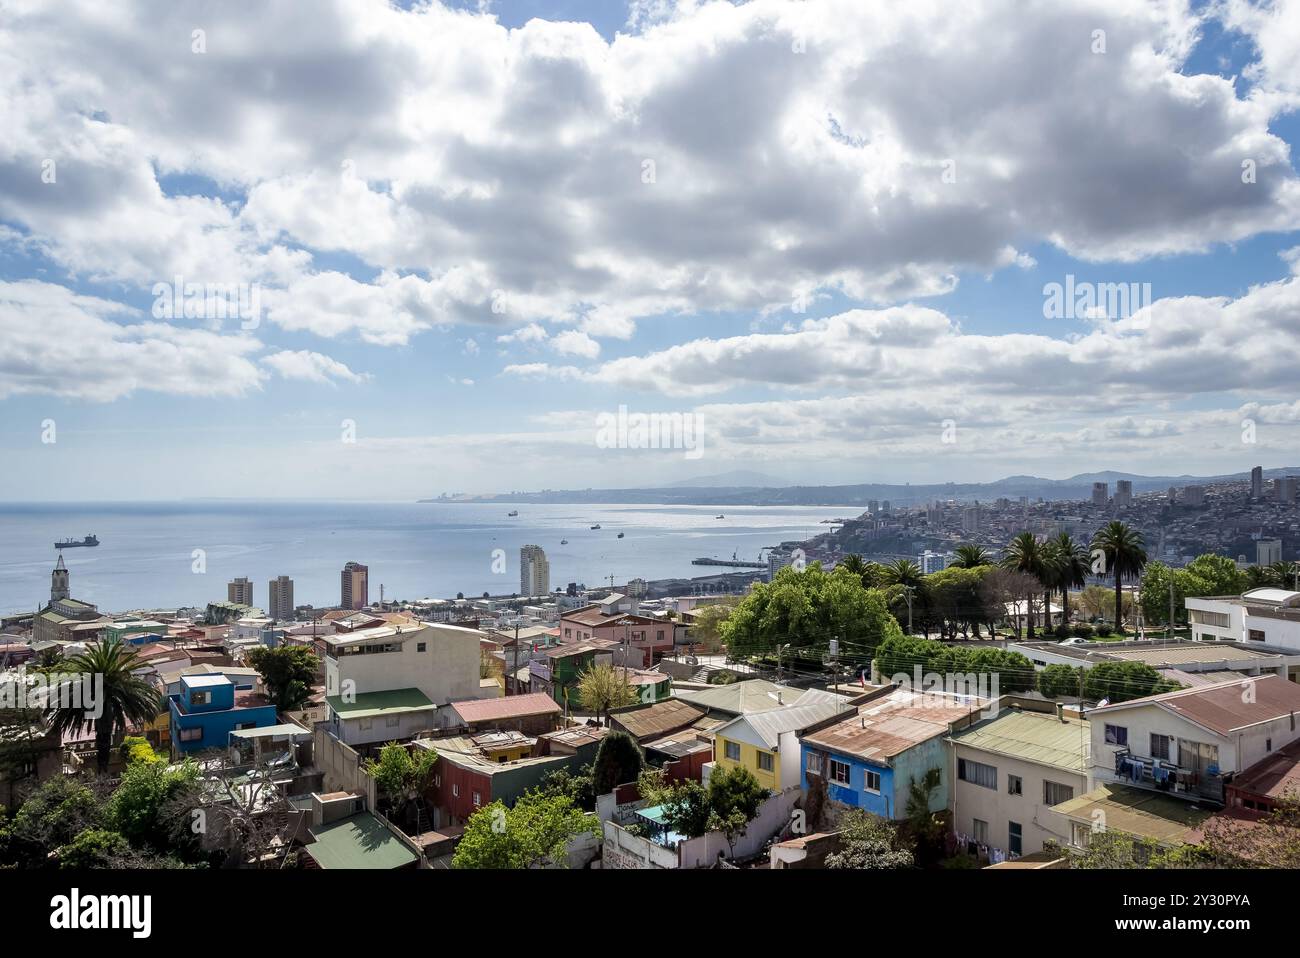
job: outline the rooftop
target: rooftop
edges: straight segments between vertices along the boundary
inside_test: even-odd
[[[958,696],[935,692],[920,692],[898,688],[859,706],[857,715],[802,736],[804,742],[838,752],[875,760],[889,759],[924,741],[947,733],[950,723],[969,714],[980,707],[980,700],[970,696]]]
[[[1154,705],[1187,719],[1214,733],[1225,736],[1241,729],[1286,716],[1300,710],[1300,685],[1276,675],[1271,674],[1144,697],[1093,709],[1090,713],[1104,713],[1136,707]],[[1249,686],[1251,695],[1242,693]]]
[[[1052,642],[1018,643],[1023,648],[1060,655],[1073,659],[1088,661],[1138,661],[1156,668],[1184,665],[1242,662],[1261,665],[1268,661],[1282,661],[1278,654],[1251,649],[1234,642],[1183,641],[1153,643],[1133,641],[1112,643],[1094,642],[1078,645],[1063,645]]]
[[[1119,785],[1108,784],[1050,808],[1055,812],[1074,820],[1091,824],[1097,821],[1105,822],[1105,827],[1167,845],[1194,843],[1201,839],[1200,828],[1213,812],[1185,801],[1148,790]]]
[[[777,749],[782,734],[803,729],[841,714],[857,712],[855,706],[845,699],[834,696],[828,699],[814,693],[804,704],[796,703],[778,708],[741,716],[715,729],[715,734],[731,737],[728,730],[747,726],[760,741],[751,743],[756,745],[760,742],[768,749]]]
[[[1087,720],[1068,715],[1062,718],[1053,713],[1035,712],[1012,708],[1002,711],[997,717],[982,721],[950,737],[957,744],[1086,775],[1089,764],[1090,738]]]
[[[1293,800],[1300,797],[1300,739],[1290,743],[1235,776],[1231,784],[1234,789],[1278,800],[1289,796]]]
[[[714,686],[707,689],[684,689],[676,692],[677,697],[710,710],[715,709],[737,715],[754,713],[782,707],[798,700],[806,690],[776,684],[764,679],[746,679],[727,685]]]
[[[435,705],[426,695],[416,688],[401,689],[357,694],[352,702],[345,702],[341,696],[327,696],[326,700],[330,707],[344,719],[358,719],[436,709]]]
[[[610,718],[621,726],[631,735],[639,740],[646,737],[666,734],[689,726],[706,715],[706,710],[699,705],[675,698],[646,705],[611,711]]]
[[[322,869],[393,869],[411,865],[418,857],[395,836],[370,812],[362,812],[349,817],[312,830],[316,841],[306,846],[306,850]]]
[[[543,693],[529,693],[529,694],[456,702],[451,703],[451,707],[465,724],[469,724],[510,719],[519,717],[561,713],[563,709],[550,696]]]

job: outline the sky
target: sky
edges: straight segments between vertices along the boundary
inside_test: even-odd
[[[1053,478],[1109,469],[1149,474],[1211,474],[1300,464],[1300,185],[1291,148],[1300,130],[1300,1],[984,0],[862,3],[858,0],[436,2],[204,0],[6,0],[0,19],[0,493],[2,500],[170,499],[210,496],[399,499],[468,492],[655,485],[744,469],[794,483],[981,481],[1022,473]]]

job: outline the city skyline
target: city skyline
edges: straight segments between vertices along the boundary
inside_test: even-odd
[[[1300,442],[1300,405],[1289,382],[1300,355],[1293,318],[1300,303],[1295,48],[1286,5],[1070,2],[1029,9],[994,1],[964,10],[841,3],[609,4],[594,13],[575,3],[405,4],[336,0],[304,34],[289,11],[178,8],[142,2],[130,6],[152,30],[111,36],[30,3],[12,4],[13,68],[0,83],[13,107],[13,144],[0,176],[0,331],[15,358],[0,366],[1,500],[421,497],[457,490],[498,492],[502,450],[523,460],[536,488],[637,487],[741,468],[773,473],[791,484],[995,479],[1016,474],[1063,476],[1101,467],[1146,474],[1225,473],[1244,461],[1281,465]],[[645,449],[600,439],[601,422],[618,411],[688,418],[693,444]],[[150,467],[159,449],[187,465],[183,475]],[[76,464],[107,457],[122,467],[90,473]],[[276,40],[296,35],[293,58]]]

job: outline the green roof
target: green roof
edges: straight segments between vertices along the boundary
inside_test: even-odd
[[[1055,714],[1013,710],[1005,711],[994,719],[983,721],[950,737],[958,744],[1086,775],[1089,766],[1090,738],[1087,721],[1072,717],[1058,718]]]
[[[398,839],[370,812],[362,812],[311,831],[316,841],[306,846],[306,850],[322,869],[396,869],[416,862],[416,855]]]
[[[346,702],[339,695],[327,696],[326,700],[332,710],[341,717],[347,719],[369,718],[393,714],[427,710],[437,708],[430,699],[417,689],[412,688],[357,694],[352,702]]]
[[[1105,784],[1083,795],[1051,807],[1051,811],[1059,813],[1072,820],[1088,823],[1103,821],[1106,828],[1153,841],[1166,846],[1198,842],[1201,838],[1200,827],[1213,813],[1183,800],[1158,793],[1120,785]]]

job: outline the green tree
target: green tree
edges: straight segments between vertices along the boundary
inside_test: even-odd
[[[260,647],[250,650],[247,654],[248,663],[261,674],[269,693],[277,708],[282,711],[289,711],[301,708],[310,699],[312,686],[316,679],[319,663],[318,658],[310,647],[286,644],[275,647]]]
[[[438,756],[435,750],[416,746],[411,748],[401,744],[389,743],[380,749],[378,760],[370,759],[366,762],[365,770],[375,781],[377,789],[395,808],[405,811],[411,803],[420,801],[432,780]]]
[[[619,785],[636,781],[644,766],[644,754],[635,740],[625,732],[615,731],[604,736],[597,750],[593,765],[593,786],[597,795],[609,794]]]
[[[734,607],[730,604],[714,604],[696,607],[695,611],[694,622],[690,630],[692,640],[702,646],[704,653],[714,653],[722,647],[722,626],[732,613]]]
[[[49,853],[70,842],[84,829],[100,827],[101,807],[94,791],[85,781],[72,777],[57,776],[46,780],[26,799],[0,831],[0,860],[7,864],[30,868],[47,866]]]
[[[992,564],[992,559],[987,550],[980,546],[972,544],[964,544],[957,547],[955,551],[955,561],[948,567],[954,567],[968,569],[973,569]]]
[[[1063,615],[1062,623],[1069,623],[1069,594],[1071,589],[1084,587],[1091,570],[1091,559],[1087,548],[1073,539],[1068,533],[1062,532],[1051,541],[1058,560],[1057,587],[1061,590]]]
[[[627,682],[624,669],[601,663],[594,665],[581,674],[578,681],[578,699],[583,709],[593,713],[603,722],[607,720],[609,712],[613,709],[636,704],[638,697],[636,692]]]
[[[1061,697],[1078,697],[1081,691],[1080,669],[1064,664],[1055,664],[1047,666],[1037,674],[1038,690],[1043,696],[1053,699]]]
[[[1083,694],[1085,698],[1094,700],[1109,699],[1110,703],[1115,703],[1178,689],[1180,685],[1163,678],[1157,670],[1141,662],[1103,662],[1085,670]]]
[[[827,869],[882,870],[911,869],[915,864],[914,854],[902,841],[894,825],[861,809],[849,809],[844,815],[839,830],[840,848],[826,857]]]
[[[155,688],[135,673],[145,665],[135,652],[129,650],[118,640],[91,645],[87,651],[66,659],[64,671],[92,677],[99,699],[95,713],[70,702],[62,702],[52,710],[52,723],[62,734],[77,733],[88,728],[94,730],[97,758],[97,770],[100,775],[107,774],[113,740],[132,723],[143,724],[156,718],[163,708],[161,697]]]
[[[733,858],[736,841],[756,815],[763,802],[770,794],[744,766],[736,765],[722,768],[715,767],[711,775],[707,791],[709,809],[708,830],[723,832]]]
[[[1116,629],[1122,628],[1123,616],[1123,582],[1137,578],[1148,561],[1141,534],[1121,521],[1111,521],[1094,535],[1091,546],[1094,553],[1099,550],[1104,554],[1106,572],[1114,577],[1114,604]]]
[[[536,790],[546,795],[562,795],[568,798],[577,806],[586,811],[594,811],[596,799],[593,781],[593,763],[588,763],[575,772],[568,768],[561,768],[547,774]]]
[[[83,869],[103,869],[112,867],[113,863],[129,855],[130,845],[120,833],[106,829],[85,829],[70,842],[59,848],[57,857],[60,868]]]
[[[480,809],[469,818],[452,860],[453,869],[523,869],[548,865],[566,867],[566,847],[576,837],[585,833],[598,834],[599,822],[595,815],[584,812],[564,795],[547,795],[531,792],[521,797],[511,809],[498,800]]]
[[[190,844],[193,834],[190,828],[193,803],[187,800],[199,783],[200,775],[198,765],[189,759],[177,766],[144,760],[131,762],[123,772],[120,782],[104,806],[104,822],[107,828],[120,834],[135,847],[164,852],[179,846],[183,854],[192,853],[196,848]]]
[[[1043,548],[1033,533],[1025,532],[1016,536],[1007,546],[1001,563],[1003,568],[1031,578],[1041,585],[1045,574],[1046,559]],[[1031,642],[1034,638],[1033,605],[1033,593],[1028,593],[1024,596],[1025,610],[1025,617],[1027,624],[1027,637]]]

